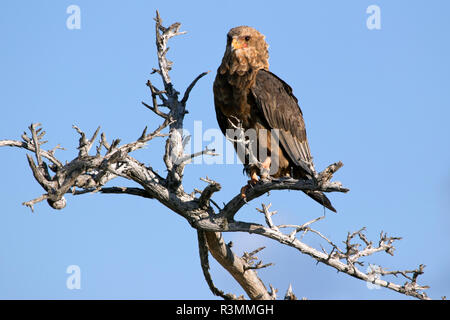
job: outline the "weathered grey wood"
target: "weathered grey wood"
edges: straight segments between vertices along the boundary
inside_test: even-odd
[[[205,236],[207,240],[208,247],[212,255],[233,277],[242,287],[246,292],[249,297],[253,300],[271,300],[272,298],[261,280],[257,275],[256,271],[247,268],[247,262],[233,253],[230,247],[224,241],[221,233],[217,232],[205,232]]]

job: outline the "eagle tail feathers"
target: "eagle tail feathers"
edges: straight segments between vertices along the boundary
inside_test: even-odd
[[[325,195],[323,192],[319,191],[314,191],[306,190],[308,191],[304,191],[307,195],[325,207],[334,212],[337,213],[336,209],[333,207],[330,201]]]

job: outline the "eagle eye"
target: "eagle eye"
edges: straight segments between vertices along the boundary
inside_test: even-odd
[[[244,40],[248,42],[251,38],[250,36],[246,36],[244,39],[246,39]]]

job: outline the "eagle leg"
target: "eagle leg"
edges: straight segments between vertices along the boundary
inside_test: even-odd
[[[257,173],[257,169],[256,168],[252,168],[250,171],[250,178],[252,179],[248,180],[248,181],[247,185],[243,186],[241,189],[241,197],[245,199],[246,197],[246,193],[249,187],[250,187],[256,184],[259,180]]]
[[[261,164],[261,168],[262,167],[260,171],[260,175],[262,179],[267,179],[269,176],[271,161],[271,159],[269,155]]]

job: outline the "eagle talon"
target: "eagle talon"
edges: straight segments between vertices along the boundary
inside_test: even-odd
[[[245,201],[246,199],[246,192],[248,188],[248,185],[246,185],[242,187],[240,192],[241,196]]]
[[[258,177],[256,175],[252,175],[251,179],[249,180],[248,181],[247,185],[243,186],[241,189],[241,197],[245,199],[246,199],[246,193],[249,188],[253,188],[259,181]]]

